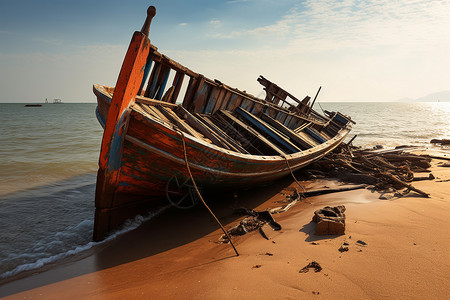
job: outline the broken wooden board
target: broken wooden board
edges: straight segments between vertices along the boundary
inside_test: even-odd
[[[265,134],[266,134],[273,139],[282,147],[290,153],[296,153],[302,150],[294,144],[287,138],[275,129],[265,122],[257,117],[251,114],[243,108],[239,107],[235,111],[242,117],[260,130]]]
[[[236,124],[242,129],[252,136],[256,139],[263,143],[267,146],[271,148],[280,154],[284,156],[286,153],[284,152],[278,147],[264,137],[255,130],[241,121],[235,117],[229,112],[224,110],[221,110],[222,115],[229,119],[231,121]]]

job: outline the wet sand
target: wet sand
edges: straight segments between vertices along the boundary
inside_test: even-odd
[[[414,182],[414,186],[431,194],[431,198],[423,198],[412,192],[408,196],[393,200],[379,200],[379,194],[366,190],[359,190],[330,194],[308,198],[284,213],[273,216],[282,227],[282,231],[273,231],[267,224],[262,228],[270,240],[264,239],[257,231],[233,239],[241,256],[236,256],[230,245],[217,243],[222,232],[202,206],[190,211],[170,210],[138,228],[106,244],[99,245],[83,255],[48,267],[25,277],[12,280],[0,285],[0,295],[10,299],[114,298],[197,299],[296,299],[300,298],[367,299],[393,298],[408,299],[450,299],[450,180],[450,168],[438,166],[439,160],[433,160],[432,172],[437,180]],[[232,207],[244,206],[258,210],[280,206],[278,202],[295,189],[296,185],[288,177],[270,186],[240,193],[234,201],[225,201],[233,195],[225,195],[212,208],[227,228],[234,225],[242,218],[233,214]],[[310,222],[314,211],[324,205],[346,205],[346,234],[339,236],[314,236],[315,224]],[[319,181],[304,183],[308,189],[339,185],[336,181]],[[317,261],[323,269],[319,272],[298,273],[311,261]],[[337,251],[344,242],[348,242],[349,252]],[[363,240],[367,245],[358,245],[357,240]]]

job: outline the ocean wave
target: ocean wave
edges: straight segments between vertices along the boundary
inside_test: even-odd
[[[114,232],[102,241],[98,242],[91,241],[92,237],[93,220],[85,220],[74,226],[70,226],[63,230],[46,239],[42,239],[33,246],[28,253],[10,254],[0,262],[1,265],[12,268],[0,275],[0,279],[5,279],[23,272],[37,269],[46,265],[83,252],[93,247],[110,241],[125,233],[133,230],[137,228],[143,223],[158,215],[170,206],[166,206],[145,215],[137,215],[135,218],[127,220],[118,230]]]

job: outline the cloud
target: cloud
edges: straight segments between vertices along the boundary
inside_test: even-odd
[[[382,46],[395,46],[403,49],[413,46],[422,47],[445,42],[450,34],[450,2],[429,0],[403,1],[363,1],[349,0],[338,2],[333,2],[321,0],[306,1],[304,10],[295,9],[285,18],[292,21],[294,36],[294,41],[305,41],[312,42],[321,48],[352,48],[356,47],[371,48]]]
[[[184,27],[188,25],[188,23],[179,23],[178,26]]]
[[[408,0],[398,1],[379,0],[375,1],[353,0],[334,1],[322,0],[307,0],[302,5],[296,4],[279,20],[272,24],[253,28],[226,31],[216,32],[208,36],[217,39],[234,39],[263,38],[262,42],[266,43],[272,41],[276,44],[281,41],[289,43],[288,47],[298,48],[307,45],[318,50],[356,48],[368,48],[372,49],[382,46],[395,46],[404,49],[412,47],[423,46],[429,47],[430,43],[440,45],[447,43],[450,35],[450,2],[435,0],[416,0],[412,2]]]
[[[222,24],[220,20],[216,19],[213,19],[209,21],[209,24],[217,28],[218,26],[219,28]]]
[[[322,96],[328,100],[369,100],[373,101],[395,99],[407,96],[416,97],[437,90],[449,89],[445,73],[450,67],[450,38],[450,1],[426,0],[410,0],[395,1],[381,0],[373,1],[347,0],[339,1],[317,0],[310,0],[295,5],[280,18],[271,24],[257,27],[240,29],[229,27],[225,23],[213,33],[209,33],[208,38],[226,40],[226,49],[218,49],[214,51],[206,47],[202,54],[182,52],[180,62],[194,62],[194,68],[238,87],[252,86],[254,79],[253,70],[265,74],[297,95],[302,95],[303,89],[310,91],[316,89],[321,84],[325,86]],[[246,71],[235,75],[243,67]],[[195,57],[203,58],[197,61]]]

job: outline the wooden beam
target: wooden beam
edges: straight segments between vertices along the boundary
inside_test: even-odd
[[[280,122],[279,121],[272,118],[268,115],[264,113],[261,117],[262,119],[275,128],[286,135],[293,141],[298,144],[298,145],[304,149],[308,149],[314,146],[315,145],[311,144],[306,140],[302,138],[293,131],[287,127],[285,126]]]
[[[235,111],[246,120],[258,128],[262,132],[272,138],[278,144],[286,150],[293,154],[302,150],[294,144],[285,136],[277,130],[262,120],[240,107],[235,110]]]
[[[175,88],[171,98],[170,97],[169,102],[173,103],[177,103],[176,102],[177,99],[182,86],[183,82],[185,76],[183,72],[179,71],[177,71],[173,82],[173,86],[175,86]]]
[[[172,110],[165,108],[162,106],[157,106],[158,110],[162,113],[171,121],[176,125],[183,131],[199,139],[204,140],[203,136],[202,136],[185,122],[185,121],[178,117]]]
[[[225,132],[214,124],[208,117],[197,114],[199,113],[195,114],[196,118],[200,120],[201,121],[225,141],[230,147],[235,149],[235,151],[240,152],[246,154],[250,154],[247,150],[240,145],[237,141],[232,138]]]
[[[152,115],[153,115],[162,120],[166,122],[171,123],[171,121],[160,111],[154,106],[150,106],[143,104],[140,105],[145,109],[143,110],[145,110]]]
[[[153,95],[155,94],[157,86],[157,82],[161,69],[162,66],[160,62],[155,62],[155,64],[151,73],[144,96],[150,98],[154,98]]]
[[[299,128],[294,129],[294,132],[298,134],[300,132],[313,123],[311,122],[305,122],[298,127]]]
[[[236,124],[245,131],[253,137],[261,142],[281,155],[287,154],[278,147],[264,137],[255,130],[241,121],[235,117],[229,112],[224,110],[220,110],[221,114],[231,121]]]
[[[135,102],[140,103],[146,104],[152,106],[156,105],[160,105],[166,107],[174,108],[178,106],[175,104],[170,103],[162,101],[144,97],[142,96],[136,96],[135,101]]]
[[[225,142],[212,131],[207,126],[188,111],[183,107],[182,106],[178,106],[176,111],[189,125],[197,130],[212,141],[215,145],[222,147],[226,149],[230,149],[230,148],[226,142]],[[237,150],[233,146],[231,150],[233,150],[239,152],[241,152]]]
[[[304,129],[304,132],[311,136],[312,137],[317,140],[321,143],[323,143],[327,141],[327,139],[326,139],[316,131],[309,127],[308,127]]]
[[[251,141],[241,132],[234,127],[229,121],[219,114],[215,114],[213,117],[214,122],[212,123],[216,124],[225,130],[228,136],[237,142],[251,154],[262,155],[268,154],[259,149],[261,148],[253,145]],[[275,154],[277,153],[270,149],[270,150]]]

